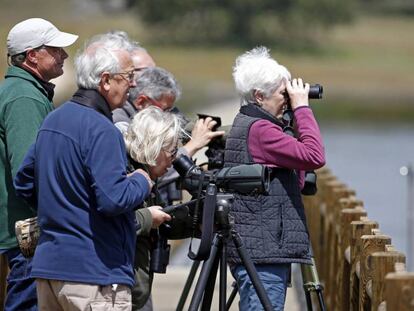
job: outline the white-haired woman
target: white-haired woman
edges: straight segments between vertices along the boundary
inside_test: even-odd
[[[295,263],[310,264],[311,255],[309,238],[301,195],[302,180],[300,171],[312,170],[323,166],[325,162],[324,149],[319,128],[308,103],[309,84],[304,84],[301,78],[291,80],[290,72],[270,56],[268,48],[258,47],[238,57],[233,72],[236,89],[240,95],[242,104],[227,138],[225,152],[225,167],[243,164],[258,163],[268,166],[271,170],[271,180],[268,194],[258,195],[235,195],[235,199],[231,212],[235,219],[235,228],[239,232],[275,310],[283,310],[290,264]],[[238,284],[240,299],[240,310],[263,310],[261,304],[234,246],[229,248],[229,261],[232,272]],[[293,110],[297,137],[293,137],[283,132],[284,126],[281,117],[288,102]]]
[[[155,106],[151,106],[142,110],[135,115],[124,136],[125,143],[130,161],[131,171],[140,168],[145,170],[154,182],[160,177],[166,173],[177,153],[177,145],[179,140],[181,129],[181,125],[179,117],[175,114],[163,111]],[[141,226],[138,232],[135,256],[135,272],[136,284],[132,291],[132,310],[137,310],[145,304],[145,308],[151,310],[152,306],[151,300],[146,304],[151,292],[152,274],[149,270],[149,251],[151,246],[151,242],[149,237],[151,228],[156,228],[165,220],[170,220],[168,215],[158,210],[156,206],[160,204],[157,197],[157,193],[153,192],[152,197],[147,201],[147,205],[155,205],[148,208],[142,208],[137,210],[137,217]],[[154,213],[159,213],[155,216],[162,216],[159,220],[154,222]],[[168,219],[163,218],[167,215]]]

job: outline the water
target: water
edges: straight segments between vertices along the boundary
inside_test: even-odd
[[[407,206],[407,177],[402,176],[399,171],[401,167],[414,162],[414,127],[385,127],[353,126],[345,127],[321,126],[326,149],[327,165],[340,180],[356,191],[358,198],[363,200],[369,218],[379,222],[379,227],[382,233],[391,236],[393,245],[400,251],[407,252],[406,224]]]

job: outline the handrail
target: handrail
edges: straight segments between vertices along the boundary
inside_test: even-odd
[[[339,310],[343,311],[356,310],[414,310],[414,273],[410,273],[405,270],[406,255],[398,251],[391,245],[391,237],[382,233],[377,222],[369,219],[362,201],[356,198],[355,191],[349,188],[335,177],[329,169],[324,168],[318,171],[318,194],[312,197],[304,197],[305,210],[316,263],[320,279],[325,288],[324,292],[327,310]],[[399,268],[396,271],[396,263]]]

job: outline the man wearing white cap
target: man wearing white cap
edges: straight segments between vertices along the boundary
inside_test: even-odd
[[[24,258],[17,245],[14,226],[16,221],[35,216],[35,212],[22,200],[16,197],[13,186],[13,179],[29,147],[35,140],[38,129],[44,118],[53,108],[54,85],[48,81],[63,74],[63,64],[68,55],[63,48],[72,45],[79,36],[59,31],[52,23],[40,18],[31,18],[17,24],[10,31],[7,38],[8,60],[10,65],[5,76],[5,80],[0,85],[0,254],[6,257],[10,268],[5,306],[5,310],[37,310],[36,287],[34,280],[30,278],[31,264],[31,258]]]

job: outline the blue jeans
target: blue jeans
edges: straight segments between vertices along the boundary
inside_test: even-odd
[[[284,306],[286,294],[287,284],[289,278],[290,268],[290,264],[270,264],[264,265],[255,265],[260,280],[272,304],[274,310],[280,311],[284,311]],[[244,266],[238,265],[232,269],[232,273],[237,283],[240,298],[239,307],[239,311],[255,311],[264,310],[262,305],[257,295],[254,287],[250,279]]]
[[[10,271],[7,280],[7,292],[4,311],[37,311],[37,297],[35,280],[30,277],[32,265],[32,258],[25,258],[22,254],[19,248],[13,248],[2,253],[7,256],[8,263]]]

